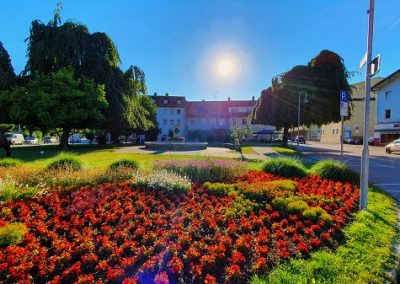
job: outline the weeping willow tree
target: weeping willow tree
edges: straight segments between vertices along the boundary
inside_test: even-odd
[[[252,124],[268,124],[283,128],[283,143],[287,144],[289,128],[297,125],[297,121],[299,93],[303,91],[308,94],[308,103],[301,103],[301,123],[305,125],[315,124],[320,125],[328,123],[340,121],[340,100],[339,96],[340,90],[348,90],[351,94],[351,90],[348,80],[350,74],[346,69],[342,58],[332,51],[324,50],[311,60],[307,66],[297,65],[289,71],[273,78],[271,87],[262,91],[259,99],[250,116]]]
[[[30,35],[27,40],[28,44],[28,59],[24,74],[34,77],[38,74],[49,74],[57,71],[65,67],[72,67],[77,78],[83,77],[90,78],[97,84],[105,86],[106,96],[108,104],[108,108],[104,110],[105,120],[103,127],[111,133],[112,139],[116,142],[121,131],[126,123],[124,120],[127,116],[123,113],[128,109],[126,106],[127,100],[123,97],[129,94],[134,96],[145,94],[147,90],[144,78],[144,72],[137,67],[131,67],[124,73],[120,67],[120,57],[116,46],[108,35],[100,32],[90,33],[88,29],[85,25],[68,21],[61,25],[60,11],[62,7],[59,4],[54,14],[54,19],[47,24],[45,24],[38,20],[33,21],[30,30]],[[140,91],[132,93],[132,89]]]

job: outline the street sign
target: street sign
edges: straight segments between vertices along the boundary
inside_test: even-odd
[[[341,90],[340,93],[340,102],[348,102],[349,100],[349,95],[348,91]]]
[[[371,62],[371,77],[373,76],[380,71],[381,59],[380,54],[378,54]]]
[[[347,117],[348,115],[348,111],[349,103],[347,102],[341,102],[340,105],[340,116],[343,117]]]
[[[367,58],[367,52],[366,52],[361,60],[359,64],[359,69],[360,69],[366,64]]]

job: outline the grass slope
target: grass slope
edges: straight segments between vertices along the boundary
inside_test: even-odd
[[[251,284],[270,283],[344,283],[386,283],[387,271],[394,266],[395,255],[391,249],[398,233],[397,226],[397,208],[393,199],[387,195],[374,188],[370,188],[368,210],[357,213],[354,222],[349,225],[344,231],[347,240],[345,244],[339,247],[336,252],[324,251],[314,252],[309,259],[305,260],[299,259],[293,260],[276,268],[268,275],[264,277],[253,276]]]

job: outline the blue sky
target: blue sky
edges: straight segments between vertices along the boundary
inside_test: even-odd
[[[367,18],[368,0],[304,0],[300,1],[286,0],[277,1],[267,0],[237,1],[207,0],[139,0],[131,1],[113,0],[63,0],[62,22],[70,20],[86,24],[91,32],[106,32],[115,43],[121,56],[123,70],[135,64],[145,71],[149,93],[181,95],[191,100],[205,100],[249,99],[253,96],[258,97],[262,89],[268,87],[273,76],[289,70],[296,65],[305,64],[323,49],[330,49],[342,56],[349,71],[359,71],[358,65],[366,49]],[[52,18],[57,0],[4,0],[1,5],[0,16],[0,39],[10,54],[14,68],[18,74],[26,64],[26,44],[24,40],[28,37],[31,20],[38,19],[46,23]],[[382,68],[378,76],[388,76],[400,67],[400,0],[375,0],[375,22],[373,55],[380,53],[382,57]],[[232,72],[225,78],[216,72],[218,62],[224,59],[230,61]],[[364,69],[350,81],[362,81],[365,76]]]

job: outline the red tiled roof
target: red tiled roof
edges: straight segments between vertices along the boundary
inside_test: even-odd
[[[219,117],[224,118],[233,116],[236,117],[239,115],[242,116],[246,116],[251,112],[243,112],[229,113],[229,107],[240,107],[253,108],[257,101],[247,100],[245,101],[206,101],[186,102],[186,106],[185,109],[188,117]]]
[[[155,100],[155,105],[156,103],[157,107],[169,107],[184,108],[186,103],[185,97],[181,96],[156,96],[152,95],[154,96],[148,96],[153,100]],[[164,100],[165,98],[167,101],[167,103],[165,105]],[[178,104],[178,100],[182,101],[180,102],[182,103]]]

